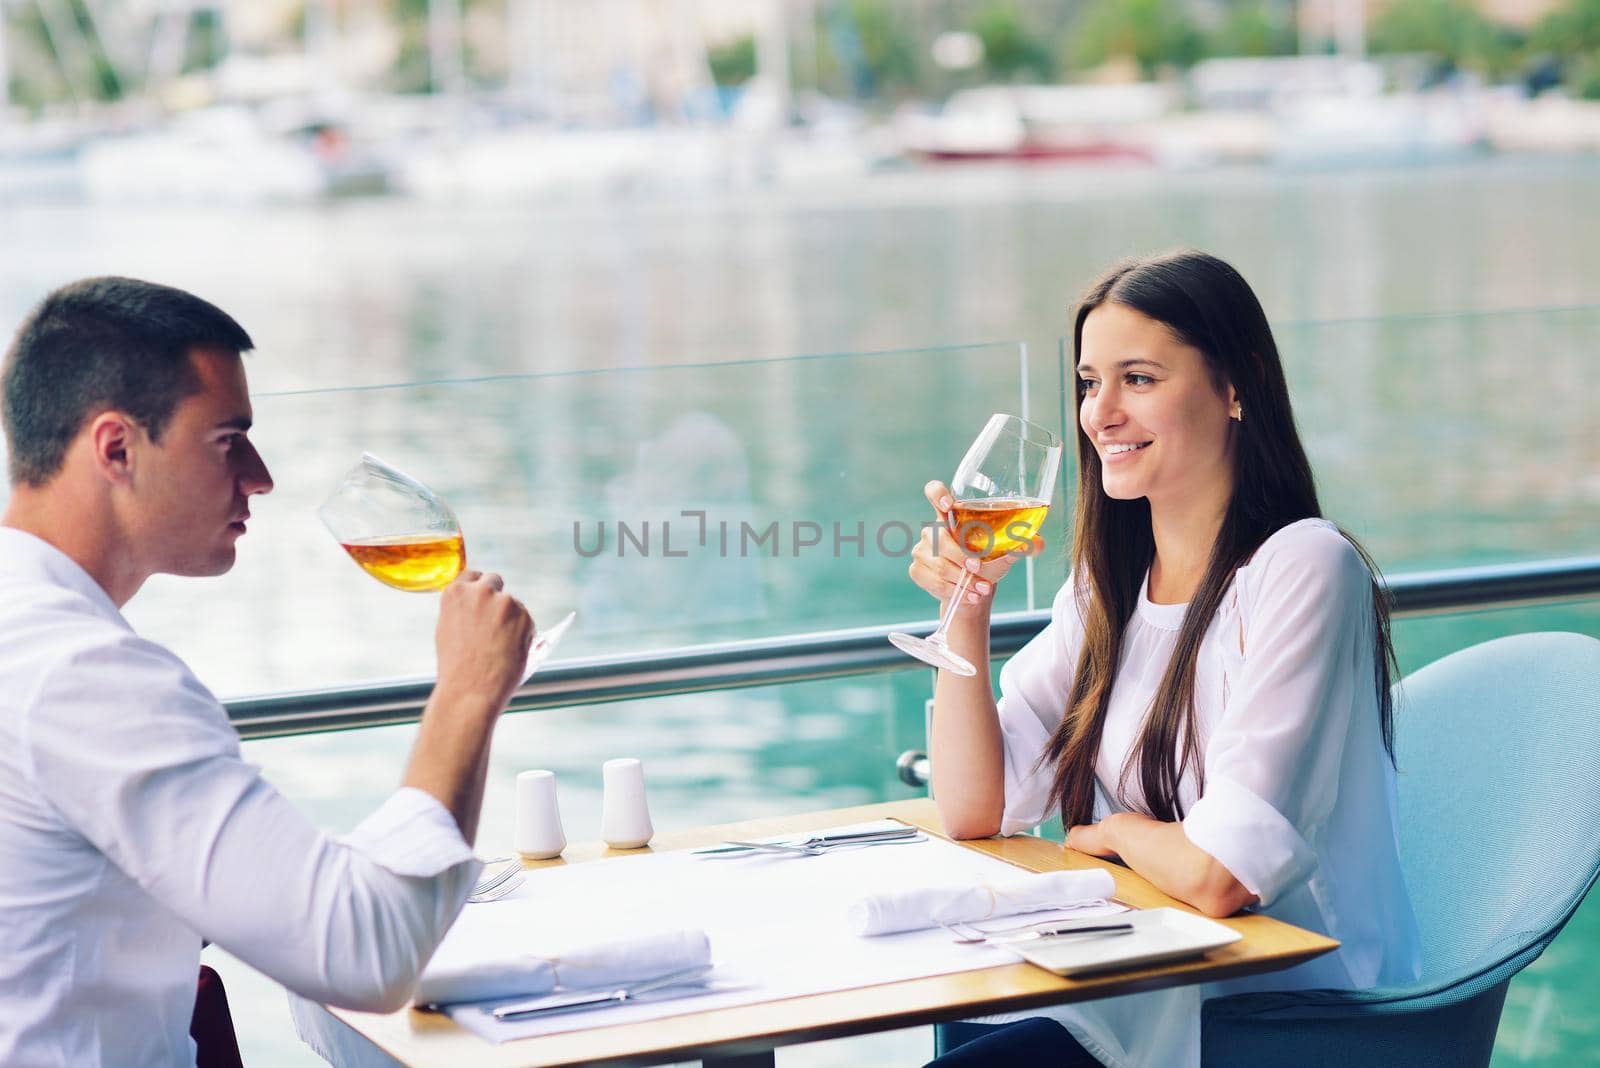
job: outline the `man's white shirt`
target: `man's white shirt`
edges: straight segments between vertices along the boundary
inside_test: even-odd
[[[202,937],[308,998],[362,1010],[397,1006],[459,911],[480,868],[448,811],[426,792],[402,788],[349,835],[339,840],[316,828],[241,758],[238,738],[218,701],[171,651],[137,636],[102,589],[70,558],[29,533],[0,529],[0,1065],[193,1065],[195,1053],[189,1033]]]

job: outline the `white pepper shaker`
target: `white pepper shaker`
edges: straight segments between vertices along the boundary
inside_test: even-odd
[[[639,848],[647,844],[654,833],[648,809],[642,763],[637,758],[615,758],[603,764],[603,797],[601,838],[613,849]]]

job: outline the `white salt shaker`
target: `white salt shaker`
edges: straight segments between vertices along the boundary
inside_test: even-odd
[[[565,849],[566,843],[559,811],[554,772],[547,770],[531,770],[519,773],[516,782],[516,804],[513,841],[515,851],[530,859],[549,859],[557,856]]]
[[[603,796],[601,838],[613,849],[639,848],[647,844],[654,833],[648,810],[642,764],[637,758],[615,758],[603,764]]]

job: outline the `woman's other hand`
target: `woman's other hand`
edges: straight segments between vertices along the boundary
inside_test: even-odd
[[[1135,812],[1111,813],[1095,824],[1071,826],[1066,839],[1067,847],[1098,857],[1116,857],[1160,890],[1199,909],[1203,913],[1214,918],[1226,917],[1258,901],[1258,897],[1238,881],[1221,862],[1189,841],[1181,823],[1159,821]]]
[[[1105,822],[1074,826],[1069,829],[1065,841],[1066,847],[1094,856],[1106,858],[1118,856],[1117,850],[1111,845]]]

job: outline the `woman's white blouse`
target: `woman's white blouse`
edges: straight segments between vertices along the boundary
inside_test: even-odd
[[[1174,1066],[1199,1064],[1199,1005],[1202,998],[1247,990],[1372,987],[1415,979],[1420,958],[1415,923],[1399,866],[1394,771],[1382,745],[1375,686],[1371,575],[1355,548],[1327,521],[1308,518],[1277,531],[1239,571],[1202,641],[1196,663],[1195,710],[1204,770],[1203,794],[1191,767],[1179,783],[1184,833],[1261,899],[1256,910],[1340,940],[1341,949],[1289,970],[1227,983],[1157,992],[1050,1010],[1107,1065]],[[1083,641],[1082,617],[1070,579],[1055,599],[1051,624],[1003,667],[998,708],[1005,753],[1004,835],[1026,831],[1046,819],[1051,768],[1039,766],[1048,738],[1063,716]],[[1148,580],[1126,631],[1097,761],[1097,818],[1122,810],[1145,811],[1136,762],[1124,770],[1173,651],[1187,605],[1157,605],[1148,600]]]

